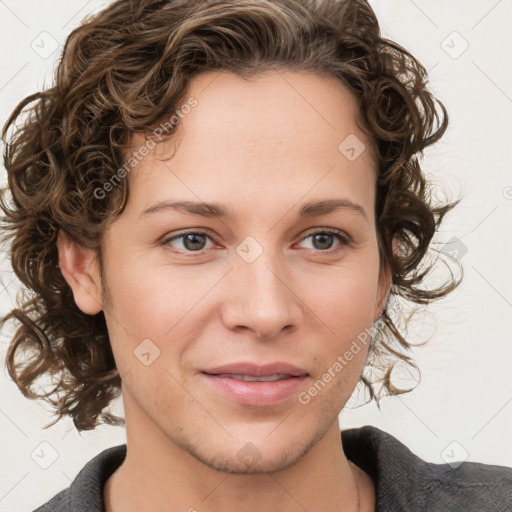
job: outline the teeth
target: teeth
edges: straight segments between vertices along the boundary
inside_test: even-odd
[[[218,377],[224,377],[250,382],[261,381],[266,382],[271,381],[275,381],[285,379],[291,377],[288,375],[280,374],[276,374],[269,376],[262,376],[258,377],[245,375],[229,374],[219,374]]]

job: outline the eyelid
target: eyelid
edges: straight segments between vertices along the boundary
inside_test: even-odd
[[[299,243],[314,235],[319,234],[336,235],[342,245],[351,245],[353,241],[351,237],[344,231],[336,228],[322,227],[315,227],[305,232],[307,233],[300,236]],[[174,240],[179,239],[187,235],[192,234],[203,235],[209,238],[212,242],[217,243],[215,235],[213,235],[211,231],[205,228],[193,228],[179,232],[169,237],[163,236],[161,239],[161,245],[165,246]],[[192,255],[200,255],[205,253],[208,249],[203,249],[198,251],[176,251],[181,254]],[[335,252],[339,249],[338,248],[323,250],[312,250],[319,254],[327,254]]]
[[[348,244],[352,242],[352,238],[344,231],[336,228],[322,227],[317,228],[312,228],[312,231],[308,231],[306,235],[302,236],[301,241],[313,235],[318,234],[334,234],[338,235],[343,238],[344,242]],[[325,250],[320,252],[326,252]]]
[[[164,235],[164,236],[160,238],[159,243],[164,246],[168,244],[172,241],[187,236],[185,235],[193,234],[202,235],[206,236],[216,243],[215,236],[208,230],[204,228],[194,228],[190,229],[176,233],[171,236]],[[188,251],[190,254],[194,253],[200,254],[203,250],[199,251]]]

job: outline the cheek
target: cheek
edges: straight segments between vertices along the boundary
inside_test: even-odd
[[[308,289],[303,289],[304,296],[307,297],[306,303],[311,309],[321,319],[337,334],[349,333],[353,335],[359,329],[363,329],[372,323],[377,292],[377,274],[371,267],[361,270],[354,267],[347,267],[334,272],[320,281],[308,283]]]
[[[198,280],[190,280],[176,270],[147,266],[141,262],[130,265],[125,262],[111,269],[108,277],[110,290],[112,297],[112,314],[136,337],[153,335],[158,338],[164,336],[197,301],[203,287]]]
[[[210,314],[217,296],[214,287],[219,278],[211,272],[201,278],[196,271],[193,277],[189,271],[192,267],[179,269],[168,266],[144,265],[140,262],[129,267],[126,261],[109,270],[108,280],[112,301],[107,319],[109,334],[117,365],[123,375],[132,370],[132,375],[143,373],[145,381],[149,383],[154,376],[160,373],[167,379],[167,374],[162,373],[165,368],[177,376],[181,371],[180,367],[184,364],[185,354],[202,338],[205,325],[205,316]]]
[[[371,329],[373,322],[376,292],[376,275],[368,278],[372,274],[371,270],[365,275],[356,271],[343,273],[336,279],[326,280],[326,285],[317,289],[314,293],[310,293],[311,307],[311,318],[320,319],[320,323],[316,320],[323,333],[317,332],[322,341],[318,347],[319,363],[317,367],[318,376],[323,381],[329,381],[329,388],[336,393],[341,393],[348,389],[352,389],[354,383],[358,380],[365,363],[371,337]]]

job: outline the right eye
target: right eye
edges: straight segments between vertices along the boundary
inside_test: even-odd
[[[166,247],[171,246],[173,241],[181,240],[182,247],[177,252],[194,253],[201,253],[206,250],[204,247],[206,239],[212,240],[206,231],[187,231],[163,240],[161,244]]]

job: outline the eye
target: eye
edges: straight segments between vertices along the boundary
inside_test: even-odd
[[[182,240],[182,246],[178,248],[180,252],[202,252],[205,248],[205,242],[207,239],[212,240],[208,233],[203,231],[189,231],[174,236],[163,241],[161,245],[168,246],[172,246],[171,242],[178,240]]]
[[[210,240],[213,244],[213,240],[207,231],[197,230],[180,233],[162,241],[162,245],[177,248],[177,252],[185,253],[201,253],[207,250],[207,241]],[[318,252],[322,252],[327,253],[334,252],[342,247],[350,244],[351,240],[347,234],[338,230],[318,230],[309,234],[302,239],[302,243],[310,238],[314,246],[312,249]],[[332,249],[333,239],[337,239],[339,243],[337,248]],[[181,241],[177,245],[175,241]]]
[[[333,239],[337,239],[340,243],[339,243],[338,247],[343,246],[350,244],[350,239],[347,234],[341,231],[337,230],[330,230],[328,231],[324,230],[320,230],[309,234],[309,235],[302,239],[302,242],[306,240],[311,239],[314,246],[313,249],[319,252],[333,252],[337,250],[337,248],[331,249],[333,241]]]

